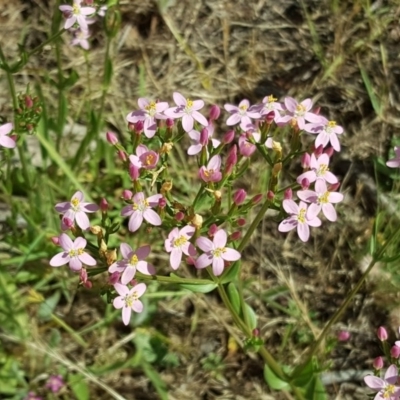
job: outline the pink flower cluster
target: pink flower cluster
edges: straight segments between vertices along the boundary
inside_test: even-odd
[[[88,40],[90,36],[89,25],[95,22],[94,18],[96,15],[100,16],[104,16],[108,6],[102,6],[94,7],[89,5],[94,5],[93,1],[73,0],[72,6],[67,4],[61,5],[59,6],[59,10],[63,13],[65,20],[64,29],[73,31],[74,37],[71,43],[73,45],[78,45],[87,51],[89,48],[89,42]]]
[[[394,345],[390,348],[386,342],[388,338],[388,334],[385,328],[381,326],[377,331],[377,337],[381,342],[385,342],[383,346],[384,356],[376,357],[373,362],[373,366],[375,371],[374,375],[369,375],[364,378],[366,385],[377,393],[374,398],[376,400],[398,400],[400,397],[400,379],[398,370],[400,359],[400,341],[396,341]],[[385,373],[383,379],[379,376],[384,366],[384,358],[386,358],[390,364]]]

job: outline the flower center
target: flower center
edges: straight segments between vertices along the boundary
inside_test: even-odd
[[[207,177],[209,177],[213,175],[215,171],[213,170],[215,169],[208,169],[207,171],[207,168],[204,172],[204,175]]]
[[[84,253],[84,249],[82,248],[78,248],[80,249],[72,249],[68,251],[68,255],[71,257],[76,257],[83,254]]]
[[[324,204],[329,203],[329,200],[328,200],[330,192],[328,191],[326,191],[326,192],[320,195],[319,194],[318,201],[320,204]]]
[[[71,201],[72,206],[75,212],[76,210],[77,212],[78,207],[80,202],[78,198],[74,197]]]
[[[239,107],[239,111],[240,115],[246,115],[246,110],[247,112],[248,106],[245,104]]]
[[[193,105],[193,101],[189,99],[187,99],[185,109],[186,112],[191,112],[192,110]]]
[[[124,299],[125,305],[127,307],[132,307],[133,303],[138,300],[139,297],[138,296],[136,291],[135,291],[131,294],[126,295]]]
[[[301,208],[297,217],[297,220],[301,223],[305,223],[306,219],[305,217],[306,211],[305,207],[304,209],[303,207],[302,210]]]
[[[219,247],[221,248],[217,248],[212,251],[213,256],[217,258],[219,258],[223,255],[222,254],[226,252],[226,248],[224,247]]]
[[[295,114],[295,116],[302,116],[304,115],[306,111],[306,107],[304,105],[300,104],[299,103],[296,107]]]
[[[145,159],[145,164],[148,166],[153,165],[155,161],[155,156],[152,154],[148,154]]]
[[[130,259],[129,266],[131,266],[135,267],[138,262],[138,259],[136,255],[133,255]]]
[[[156,112],[156,103],[153,101],[151,101],[146,107],[145,105],[145,110],[147,111],[150,116],[154,116]]]
[[[325,175],[327,171],[329,171],[328,165],[326,164],[322,164],[318,167],[320,168],[316,171],[317,176],[321,176]]]
[[[79,4],[75,3],[74,3],[72,7],[73,9],[72,11],[74,15],[79,15],[80,13],[81,8]]]
[[[326,127],[326,129],[325,129],[328,134],[331,134],[333,130],[336,126],[336,121],[329,121]]]
[[[267,102],[270,103],[276,102],[277,100],[278,99],[273,97],[275,96],[271,95],[269,96],[268,97]]]
[[[132,206],[133,210],[143,212],[148,208],[149,208],[149,204],[147,200],[148,199],[142,199],[144,200],[140,200],[138,203],[134,203]]]
[[[389,384],[384,388],[382,395],[383,393],[383,398],[388,399],[390,399],[393,394],[395,393],[396,389],[397,388],[393,385]]]
[[[187,238],[184,236],[182,235],[180,236],[173,241],[174,248],[175,247],[180,247],[186,243],[187,242]]]

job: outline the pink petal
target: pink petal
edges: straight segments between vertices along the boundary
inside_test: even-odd
[[[140,283],[136,285],[131,289],[130,293],[132,293],[136,292],[137,297],[141,297],[145,292],[147,288],[146,284],[142,283]]]
[[[313,104],[311,99],[308,98],[308,99],[303,100],[300,104],[304,106],[306,109],[306,111],[309,111],[311,109],[312,105]]]
[[[130,307],[126,306],[125,305],[122,309],[122,318],[124,325],[128,325],[130,321],[132,309]]]
[[[307,222],[308,225],[313,227],[317,227],[321,226],[322,222],[321,221],[318,217],[316,217],[312,219],[308,219]]]
[[[374,376],[371,375],[364,377],[364,381],[367,385],[367,386],[376,391],[378,391],[384,388],[385,387],[385,383],[381,378]]]
[[[200,113],[197,111],[193,111],[192,113],[192,117],[198,122],[202,125],[206,127],[208,126],[208,122],[206,118]]]
[[[204,107],[204,101],[202,100],[194,100],[192,103],[192,107],[191,109],[195,111],[199,110]]]
[[[137,249],[135,253],[138,259],[138,260],[142,260],[146,258],[150,254],[151,248],[148,244]]]
[[[81,10],[81,14],[83,15],[87,15],[94,14],[96,11],[96,9],[92,7],[82,7]]]
[[[73,10],[72,6],[68,5],[60,5],[59,8],[60,11],[65,12],[72,12]]]
[[[146,107],[147,106],[149,105],[150,101],[149,99],[145,98],[139,98],[137,102],[140,109],[144,110]]]
[[[196,244],[201,250],[205,252],[209,252],[213,250],[214,249],[214,245],[212,241],[209,239],[205,237],[200,237],[196,239]]]
[[[129,245],[125,243],[121,243],[120,248],[120,252],[121,254],[124,259],[129,259],[131,255],[132,252],[133,254],[133,250],[130,245]]]
[[[90,213],[95,212],[99,210],[99,206],[95,204],[91,203],[82,203],[81,206],[81,210],[82,208],[85,212]]]
[[[298,223],[297,228],[297,232],[299,237],[303,242],[307,242],[309,238],[310,233],[309,226],[305,223]]]
[[[121,211],[121,216],[126,216],[124,217],[128,216],[132,215],[132,214],[134,211],[132,205],[128,205],[124,207],[123,208]]]
[[[63,233],[59,236],[59,243],[62,249],[66,251],[68,251],[72,249],[74,249],[74,244],[70,237],[67,234]]]
[[[327,186],[324,180],[320,179],[318,179],[315,183],[315,189],[317,193],[321,194],[325,194],[327,191]]]
[[[0,145],[6,148],[10,148],[11,149],[16,147],[16,142],[11,137],[7,136],[0,136]]]
[[[391,364],[393,365],[390,365],[386,372],[384,377],[387,382],[391,384],[395,384],[397,380],[398,374],[398,370],[396,366],[397,365]]]
[[[221,167],[221,157],[218,155],[214,155],[209,161],[207,167],[208,170],[212,169],[212,170],[216,171],[220,169]]]
[[[221,275],[224,269],[224,262],[222,258],[218,257],[214,257],[212,263],[213,272],[215,276],[217,276]]]
[[[312,220],[316,218],[321,210],[321,205],[313,203],[309,207],[306,214],[308,220]]]
[[[299,212],[299,207],[293,200],[289,199],[285,199],[282,203],[284,210],[289,214],[293,214],[297,215]]]
[[[190,155],[194,155],[198,154],[201,150],[202,149],[202,145],[200,144],[196,144],[198,145],[191,145],[188,149],[187,154]],[[0,140],[1,141],[1,138]],[[0,143],[1,145],[1,142]]]
[[[241,116],[237,113],[238,114],[233,114],[227,119],[226,124],[226,125],[230,126],[238,124],[240,121],[241,123]]]
[[[224,106],[225,110],[229,112],[230,113],[237,113],[239,112],[239,108],[237,106],[230,104],[225,104]]]
[[[326,173],[324,175],[324,179],[329,183],[334,184],[338,182],[338,178],[332,173],[330,171],[326,171]]]
[[[179,106],[185,106],[187,105],[187,101],[185,97],[181,94],[178,92],[174,92],[173,95],[174,102]]]
[[[336,192],[330,192],[328,197],[328,201],[331,203],[337,203],[342,201],[344,197],[342,193]]]
[[[86,247],[87,241],[87,240],[82,237],[77,237],[74,242],[74,248],[77,249],[82,249]]]
[[[339,152],[341,148],[340,143],[337,137],[333,132],[330,136],[330,142],[335,151]]]
[[[213,241],[214,247],[215,248],[222,248],[226,245],[227,239],[227,235],[225,231],[226,230],[220,229],[214,235]]]
[[[121,282],[123,285],[127,285],[134,277],[135,276],[136,268],[129,266],[127,266],[123,272],[121,276]]]
[[[154,266],[144,261],[139,261],[136,267],[139,272],[146,275],[154,275],[156,272]]]
[[[305,179],[306,179],[311,183],[315,181],[317,177],[316,173],[314,170],[310,170],[298,176],[296,180],[300,185],[304,178]]]
[[[64,26],[64,29],[68,30],[70,28],[74,25],[77,20],[76,15],[75,17],[74,15],[66,19]]]
[[[120,284],[121,283],[117,283],[113,285],[115,286],[114,287],[117,292],[120,296],[124,297],[129,294],[129,290],[126,285]]]
[[[298,220],[293,217],[289,217],[281,222],[278,227],[278,231],[282,232],[286,232],[290,231],[296,227],[298,223],[297,221]]]
[[[160,217],[155,211],[151,209],[148,209],[143,212],[143,216],[146,221],[151,224],[155,226],[158,226],[162,224],[162,221]]]
[[[187,238],[191,238],[195,232],[195,228],[193,226],[187,225],[181,229],[179,233],[180,235],[184,235]]]
[[[311,190],[305,190],[303,191],[298,191],[297,194],[298,198],[302,200],[311,203],[315,203],[317,200],[318,198],[317,193]]]
[[[55,210],[60,213],[64,213],[71,208],[71,203],[69,202],[63,202],[55,205]]]
[[[93,266],[97,264],[96,260],[90,255],[87,253],[85,252],[78,256],[78,257],[80,261],[86,265],[91,266]]]
[[[328,134],[324,131],[317,136],[317,137],[315,141],[315,147],[319,147],[321,145],[324,147],[326,147],[330,139]]]
[[[108,268],[108,272],[110,273],[119,272],[123,272],[125,270],[125,266],[119,262],[115,262]]]
[[[181,262],[182,256],[182,250],[179,248],[177,248],[173,247],[170,256],[170,264],[173,269],[176,270],[178,269]]]
[[[166,110],[169,106],[168,102],[160,102],[156,103],[156,109],[157,113],[161,113]]]
[[[71,270],[76,271],[78,271],[82,269],[82,263],[79,259],[78,257],[72,257],[70,260],[69,265]]]
[[[336,221],[337,219],[337,214],[333,205],[329,203],[322,205],[322,209],[323,213],[328,220],[332,222]]]
[[[144,194],[143,192],[140,192],[136,193],[133,197],[133,202],[135,203],[139,203],[143,202],[143,201],[145,197],[144,198]]]
[[[173,108],[169,108],[163,112],[168,117],[172,118],[173,119],[181,118],[186,113],[183,111],[181,111],[180,107],[171,107]]]
[[[296,107],[298,104],[298,102],[294,99],[291,97],[286,97],[284,100],[284,104],[287,110],[293,113],[296,111]]]
[[[132,309],[136,312],[139,313],[141,313],[143,309],[143,303],[139,300],[135,301],[132,305]]]
[[[197,269],[201,269],[206,267],[210,265],[212,263],[213,259],[212,255],[209,253],[204,253],[196,260],[196,264],[195,265]]]
[[[58,267],[66,264],[70,261],[70,257],[67,252],[61,252],[52,257],[52,258],[49,263],[52,267]]]
[[[160,194],[156,194],[147,198],[148,204],[149,202],[150,207],[154,207],[158,206],[159,201],[163,196]]]
[[[134,211],[132,215],[130,217],[128,225],[128,229],[132,232],[134,232],[139,229],[143,221],[143,215],[142,213],[138,211]]]
[[[113,301],[113,305],[116,309],[120,309],[124,307],[125,303],[122,296],[120,296],[116,297]]]
[[[82,230],[86,230],[90,227],[90,223],[89,219],[86,214],[82,211],[78,211],[75,215],[75,219],[77,224]]]
[[[193,116],[185,114],[182,118],[182,126],[185,131],[186,132],[190,132],[192,129],[193,131],[194,121]]]
[[[232,248],[225,248],[225,250],[222,255],[222,258],[227,261],[236,261],[240,259],[241,258],[241,254],[236,250]]]

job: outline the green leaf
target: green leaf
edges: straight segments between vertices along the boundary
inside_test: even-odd
[[[277,377],[267,364],[265,364],[264,367],[264,374],[263,372],[265,382],[269,385],[271,389],[278,390],[286,390],[290,388],[288,382],[286,382]]]
[[[168,400],[168,394],[166,385],[156,370],[148,363],[143,361],[142,366],[143,370],[146,375],[149,379],[156,390],[161,400]]]
[[[314,376],[315,372],[315,367],[313,359],[311,359],[298,373],[298,375],[296,375],[297,370],[292,376],[294,385],[298,387],[305,387],[311,380]]]
[[[239,293],[234,283],[232,281],[228,286],[227,291],[230,301],[232,305],[235,310],[235,311],[239,316],[241,309],[240,298]]]
[[[45,302],[41,303],[41,304],[38,311],[38,315],[39,319],[43,321],[47,321],[51,319],[54,311],[59,301],[61,296],[61,292],[59,290],[49,297],[46,298]]]
[[[227,269],[221,277],[219,282],[223,284],[231,282],[237,278],[239,272],[240,266],[240,260],[239,262],[235,262],[231,267]]]
[[[79,79],[79,75],[76,70],[73,69],[68,77],[69,78],[64,79],[63,84],[63,88],[69,88],[73,86]]]
[[[69,377],[68,382],[77,400],[90,400],[90,394],[89,387],[85,380],[85,379],[82,375],[76,374],[70,374]]]
[[[257,327],[257,316],[255,312],[251,306],[249,304],[245,303],[244,305],[245,311],[247,314],[249,328],[253,330],[254,329]]]
[[[325,388],[319,376],[315,375],[308,384],[307,389],[305,394],[305,398],[311,400],[327,400],[327,396]]]
[[[185,289],[189,290],[196,293],[208,293],[215,289],[217,286],[217,284],[215,283],[212,283],[208,284],[198,284],[200,285],[194,284],[181,284],[180,286]]]

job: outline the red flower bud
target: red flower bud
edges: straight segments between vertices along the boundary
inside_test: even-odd
[[[290,188],[289,188],[285,190],[284,195],[284,199],[291,200],[293,195],[292,193],[292,189]]]
[[[235,136],[235,132],[233,130],[229,130],[231,131],[226,132],[223,137],[223,140],[222,140],[224,144],[228,144],[232,142],[233,141]]]
[[[338,341],[344,342],[350,339],[350,335],[351,337],[350,332],[346,331],[340,331],[339,333],[338,331],[337,337]]]
[[[218,226],[216,224],[212,224],[209,229],[208,231],[208,235],[209,237],[213,237],[218,230]]]
[[[234,203],[238,206],[242,204],[245,200],[247,195],[246,191],[243,189],[239,189],[234,193],[233,198]]]
[[[217,120],[219,118],[220,114],[220,107],[217,105],[212,105],[210,109],[209,117],[211,121],[213,120]]]
[[[131,200],[133,196],[133,195],[132,191],[128,190],[124,189],[126,190],[123,190],[122,194],[122,198],[125,200]]]
[[[386,341],[388,338],[388,334],[386,330],[383,326],[380,326],[377,331],[377,335],[378,339],[382,341]]]
[[[115,134],[115,133],[109,131],[109,132],[106,133],[106,138],[108,142],[112,145],[114,145],[118,143],[118,139],[116,135]]]
[[[376,357],[373,362],[373,366],[375,370],[379,370],[383,368],[384,364],[383,358],[380,356],[378,357]]]

